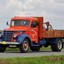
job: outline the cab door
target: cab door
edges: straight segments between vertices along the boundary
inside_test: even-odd
[[[32,41],[36,43],[38,43],[38,22],[34,21],[33,21],[31,25],[31,27],[29,31],[29,35]]]

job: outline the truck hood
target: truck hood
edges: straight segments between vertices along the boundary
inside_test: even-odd
[[[25,31],[29,30],[29,27],[11,27],[3,30],[10,31]]]

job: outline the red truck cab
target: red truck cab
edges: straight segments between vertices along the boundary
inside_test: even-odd
[[[24,31],[24,33],[28,35],[32,40],[33,41],[36,43],[38,43],[38,28],[37,23],[38,25],[38,19],[34,17],[33,18],[25,17],[15,17],[11,19],[10,28],[9,28],[5,30],[14,31]],[[36,26],[34,26],[34,24],[35,22]],[[33,25],[32,26],[32,24],[33,24]]]

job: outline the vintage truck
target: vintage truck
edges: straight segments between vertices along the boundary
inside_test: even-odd
[[[44,22],[43,19],[45,18],[41,17],[18,17],[16,16],[12,18],[10,22],[10,26],[9,24],[10,27],[3,30],[2,34],[0,36],[0,52],[4,52],[6,49],[6,47],[10,47],[11,45],[14,46],[18,47],[22,53],[24,53],[28,52],[29,48],[31,49],[29,50],[35,51],[39,51],[42,46],[46,47],[51,46],[51,50],[54,51],[61,51],[63,45],[63,41],[62,40],[64,37],[64,30],[55,30],[53,29],[51,24],[48,22]],[[46,28],[45,26],[46,24]]]

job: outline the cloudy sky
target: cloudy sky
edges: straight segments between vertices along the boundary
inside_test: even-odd
[[[6,28],[4,27],[9,27],[7,26],[6,26],[6,22],[9,21],[10,23],[10,19],[15,16],[40,16],[44,17],[44,21],[47,22],[45,21],[50,21],[50,22],[53,26],[54,29],[64,29],[64,0],[0,0],[0,30]]]

